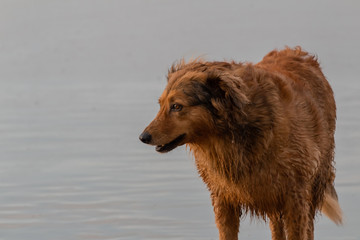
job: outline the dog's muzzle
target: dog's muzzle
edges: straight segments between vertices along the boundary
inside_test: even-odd
[[[150,143],[152,138],[151,134],[149,134],[149,133],[145,131],[145,132],[142,133],[139,137],[140,141],[142,141],[144,143],[148,144]]]

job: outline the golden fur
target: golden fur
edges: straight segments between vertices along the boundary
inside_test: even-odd
[[[229,62],[208,62],[197,60],[187,63],[183,61],[171,67],[168,74],[168,83],[159,100],[160,110],[155,118],[139,137],[144,142],[156,146],[158,152],[167,152],[180,145],[186,144],[194,155],[198,171],[210,192],[220,239],[237,239],[241,214],[247,213],[269,220],[273,240],[313,240],[314,227],[313,222],[317,211],[321,210],[337,224],[342,223],[342,216],[334,185],[335,172],[334,167],[334,137],[336,114],[336,108],[332,90],[321,70],[315,58],[298,47],[294,49],[287,48],[281,51],[274,50],[268,54],[258,64]]]

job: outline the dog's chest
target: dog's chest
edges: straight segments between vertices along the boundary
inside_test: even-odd
[[[225,174],[220,173],[218,169],[214,169],[208,162],[201,159],[196,159],[196,164],[200,175],[207,186],[212,193],[227,199],[228,201],[243,202],[247,202],[251,201],[251,197],[246,186],[248,184],[243,184],[232,181],[230,177],[223,176]]]
[[[238,204],[262,211],[263,210],[268,209],[272,206],[278,205],[277,201],[275,201],[280,193],[273,186],[269,185],[269,180],[266,176],[260,177],[256,175],[254,176],[245,176],[236,181],[232,180],[229,176],[225,176],[216,169],[211,166],[208,161],[200,158],[195,160],[200,175],[210,191],[214,195],[218,198],[221,198],[236,205]]]

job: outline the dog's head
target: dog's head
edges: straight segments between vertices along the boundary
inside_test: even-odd
[[[244,85],[240,79],[227,72],[228,68],[218,67],[209,68],[205,63],[191,63],[197,66],[182,65],[180,70],[173,67],[169,72],[168,79],[168,84],[159,99],[160,109],[156,117],[145,129],[139,138],[142,142],[156,146],[156,151],[163,153],[168,152],[181,145],[188,143],[200,144],[201,142],[206,141],[211,134],[219,134],[219,129],[221,129],[221,122],[230,121],[229,116],[237,116],[242,110],[244,105],[248,101],[243,92]]]

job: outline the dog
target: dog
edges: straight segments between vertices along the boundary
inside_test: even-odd
[[[240,215],[246,214],[263,219],[269,223],[273,240],[312,240],[314,236],[314,219],[319,210],[326,215],[337,224],[342,224],[342,213],[334,186],[335,173],[334,162],[334,136],[336,120],[336,107],[332,89],[322,72],[316,57],[304,51],[299,47],[291,48],[287,47],[282,50],[272,50],[258,64],[233,62],[209,62],[199,59],[187,62],[183,60],[173,65],[169,70],[167,77],[167,85],[159,100],[160,109],[156,117],[145,129],[139,138],[144,143],[156,146],[156,151],[166,153],[181,145],[185,144],[193,154],[199,174],[209,189],[210,193],[220,240],[238,239]]]

